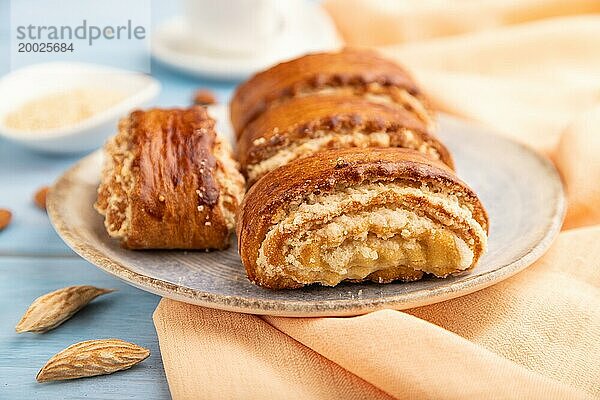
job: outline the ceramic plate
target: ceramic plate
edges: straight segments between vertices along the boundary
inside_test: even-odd
[[[124,250],[106,234],[101,217],[93,208],[102,160],[102,154],[97,152],[81,160],[55,183],[48,200],[48,211],[55,228],[68,245],[84,258],[106,271],[142,289],[173,299],[209,307],[248,313],[288,316],[341,316],[356,315],[383,308],[403,309],[435,303],[477,291],[507,278],[530,265],[544,253],[560,230],[565,208],[564,194],[559,176],[549,161],[521,145],[446,116],[440,116],[439,135],[453,152],[459,175],[478,193],[490,216],[489,250],[471,273],[445,279],[428,278],[417,282],[385,284],[342,284],[332,288],[315,286],[292,290],[272,291],[255,286],[248,281],[234,246],[224,252],[145,251]],[[230,127],[221,125],[221,131],[230,138]],[[212,113],[225,115],[227,110],[217,109]]]

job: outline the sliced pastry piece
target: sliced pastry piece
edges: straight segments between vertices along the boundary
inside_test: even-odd
[[[238,142],[238,159],[250,185],[268,172],[295,159],[307,156],[323,150],[356,147],[399,147],[413,149],[443,162],[451,168],[453,164],[450,154],[443,144],[430,133],[425,123],[403,108],[394,107],[384,104],[371,102],[363,97],[351,95],[328,94],[319,96],[297,97],[270,107],[247,125]]]
[[[244,180],[231,156],[231,150],[227,144],[220,141],[215,131],[215,122],[200,105],[187,109],[153,109],[146,111],[135,111],[120,121],[118,134],[109,140],[104,148],[105,162],[95,207],[105,218],[104,223],[109,235],[119,239],[124,247],[134,249],[223,249],[229,245],[231,234],[235,226],[235,216],[244,192]]]
[[[247,124],[256,118],[265,110],[273,104],[290,98],[318,94],[332,93],[343,94],[357,94],[376,102],[380,102],[404,108],[412,112],[427,125],[432,125],[432,113],[414,80],[402,67],[370,50],[346,49],[336,53],[322,53],[310,54],[275,66],[252,77],[237,88],[230,105],[231,119],[236,134],[240,135]]]
[[[333,286],[345,280],[381,282],[420,280],[426,272],[440,278],[472,269],[486,250],[488,221],[485,209],[474,192],[445,165],[412,150],[389,148],[364,150],[353,148],[323,152],[291,162],[267,174],[250,189],[240,210],[237,230],[239,251],[250,281],[271,289],[295,288],[314,283]]]

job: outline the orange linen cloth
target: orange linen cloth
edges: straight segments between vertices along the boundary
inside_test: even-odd
[[[262,317],[212,310],[163,299],[153,315],[169,384],[174,399],[270,399],[357,399],[380,398],[412,399],[505,398],[557,399],[600,398],[600,15],[555,17],[559,15],[600,10],[600,1],[518,0],[454,1],[330,0],[325,3],[349,44],[372,45],[400,43],[380,50],[410,67],[439,108],[485,125],[532,146],[552,158],[566,182],[569,204],[565,228],[546,256],[516,276],[491,287],[457,299],[402,312],[386,310],[359,317],[301,319]]]

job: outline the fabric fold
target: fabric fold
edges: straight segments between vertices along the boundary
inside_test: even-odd
[[[174,399],[303,399],[390,399],[390,396],[269,325],[257,316],[204,308],[163,298],[155,312],[153,318],[159,339],[160,349],[171,394]]]
[[[586,398],[583,393],[532,372],[430,323],[405,313],[391,310],[383,310],[360,317],[349,318],[291,319],[266,317],[267,321],[285,333],[353,373],[399,399],[450,398],[464,399],[499,398],[518,398],[537,399],[560,398]]]
[[[433,38],[467,34],[556,17],[600,12],[600,4],[595,0],[500,0],[466,1],[462,0],[448,1],[429,0],[413,1],[391,0],[324,0],[324,6],[334,20],[346,42],[353,45],[368,46],[378,46],[408,42],[418,42]]]
[[[563,229],[569,229],[582,226],[600,224],[600,105],[583,114],[571,124],[567,130],[562,134],[554,159],[557,167],[561,173],[566,186],[569,202],[567,213]]]
[[[437,108],[452,114],[479,122],[505,135],[527,144],[547,154],[553,154],[562,133],[574,119],[600,102],[600,53],[596,49],[600,48],[600,15],[552,19],[469,35],[438,39],[423,43],[384,47],[379,49],[386,55],[408,66],[428,93]]]

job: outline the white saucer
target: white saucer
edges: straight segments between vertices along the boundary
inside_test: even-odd
[[[253,55],[241,55],[220,53],[208,48],[202,48],[189,40],[190,35],[185,17],[175,17],[163,23],[153,32],[152,41],[152,53],[155,58],[164,64],[183,72],[197,76],[231,80],[244,79],[256,72],[283,60],[288,59],[310,52],[335,50],[341,47],[342,43],[332,21],[325,11],[315,2],[298,2],[293,10],[287,7],[281,31],[277,33],[279,37],[269,53]]]

